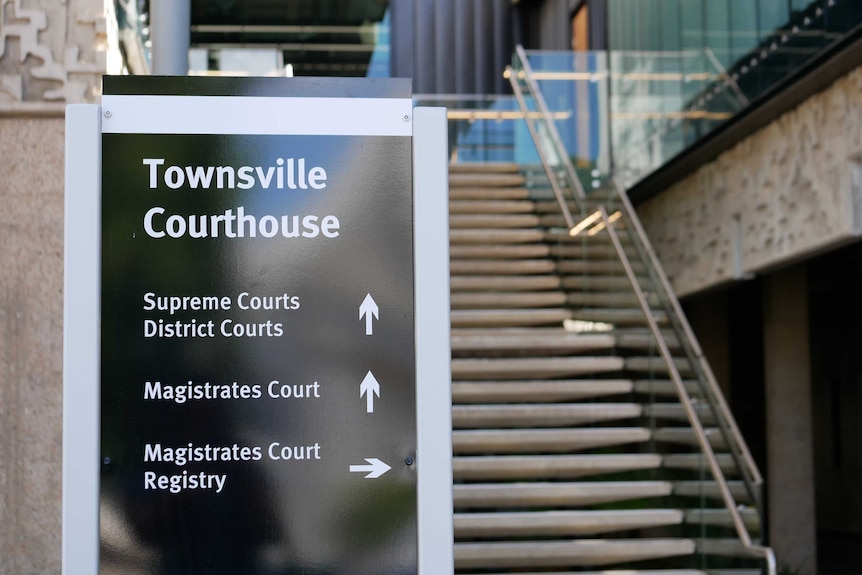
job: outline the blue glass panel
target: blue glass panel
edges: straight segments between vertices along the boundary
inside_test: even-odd
[[[705,12],[704,27],[707,47],[725,68],[729,67],[732,62],[732,58],[729,34],[730,26],[729,4],[727,0],[705,0],[704,5]]]

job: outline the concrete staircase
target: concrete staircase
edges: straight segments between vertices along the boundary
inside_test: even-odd
[[[636,300],[606,233],[583,239],[569,239],[556,203],[547,191],[528,189],[515,164],[451,165],[450,188],[455,563],[457,574],[511,573],[556,575],[597,572],[633,575],[751,575],[761,572],[730,559],[740,554],[716,488],[696,447],[696,442]],[[705,412],[702,420],[717,452],[723,448],[722,437]],[[730,481],[738,502],[750,502],[741,481]],[[719,455],[731,480],[736,470],[727,454]],[[744,517],[756,532],[758,519],[754,510],[744,510]],[[686,361],[680,357],[677,365],[684,378],[691,373]],[[674,350],[679,344],[670,333],[666,339]],[[636,262],[635,273],[645,272]]]

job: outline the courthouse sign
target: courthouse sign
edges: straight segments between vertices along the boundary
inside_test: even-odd
[[[69,573],[429,573],[451,571],[451,511],[449,444],[445,172],[445,115],[436,110],[412,110],[408,80],[148,78],[108,77],[101,106],[70,107],[67,122],[67,250],[64,463],[64,572]]]

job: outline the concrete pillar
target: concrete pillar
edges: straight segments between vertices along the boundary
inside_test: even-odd
[[[184,76],[188,74],[188,53],[190,45],[190,39],[191,13],[190,0],[150,0],[150,22],[152,46],[152,70],[154,75],[167,75]]]
[[[764,353],[767,429],[768,498],[770,543],[775,551],[779,565],[798,575],[816,575],[816,527],[813,452],[813,436],[806,266],[798,265],[764,277]]]

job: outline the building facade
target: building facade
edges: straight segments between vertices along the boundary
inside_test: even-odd
[[[376,75],[412,76],[417,94],[501,94],[508,90],[501,73],[516,44],[543,50],[608,51],[608,164],[626,183],[649,235],[692,322],[769,484],[769,540],[790,573],[850,574],[862,560],[862,498],[856,488],[862,464],[862,370],[854,363],[862,333],[862,248],[862,50],[860,5],[853,0],[406,0],[383,2],[208,2],[192,0],[191,71],[268,73]],[[149,72],[148,2],[112,0],[0,0],[0,400],[0,574],[60,573],[63,232],[63,116],[66,103],[98,102],[101,74]],[[627,84],[613,72],[652,75],[649,80]]]

